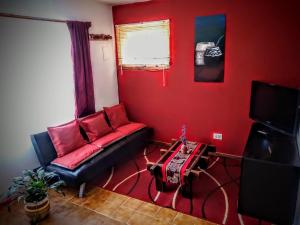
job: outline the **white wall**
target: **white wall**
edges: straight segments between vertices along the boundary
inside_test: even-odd
[[[68,122],[74,118],[74,93],[73,70],[71,55],[71,44],[69,32],[66,24],[49,22],[4,18],[0,18],[0,138],[0,193],[6,188],[11,177],[17,175],[25,168],[34,168],[39,165],[28,135],[35,133],[45,131],[47,126]],[[67,20],[92,21],[91,33],[103,33],[113,35],[112,7],[90,0],[0,0],[0,12],[12,13],[31,16],[45,17]],[[114,41],[91,41],[91,51],[96,107],[97,111],[104,106],[118,103],[118,92],[115,61]]]

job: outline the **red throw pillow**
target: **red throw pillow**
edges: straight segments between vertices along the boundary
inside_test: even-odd
[[[104,110],[106,114],[107,115],[111,125],[113,129],[115,129],[121,126],[129,123],[129,121],[127,117],[125,108],[123,104],[121,102],[121,104],[110,107],[104,107]]]
[[[112,132],[112,129],[107,123],[103,112],[99,112],[101,113],[96,113],[86,117],[80,120],[80,125],[85,131],[88,137],[90,142],[92,142],[108,133]]]
[[[57,157],[61,157],[86,144],[80,132],[79,124],[77,120],[75,120],[68,123],[59,126],[53,127],[48,127],[48,133],[51,139],[57,153]]]

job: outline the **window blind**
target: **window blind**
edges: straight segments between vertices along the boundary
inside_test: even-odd
[[[118,64],[123,67],[144,67],[167,68],[170,64],[170,31],[169,20],[162,20],[160,21],[147,22],[128,24],[116,25],[117,52],[118,56]]]

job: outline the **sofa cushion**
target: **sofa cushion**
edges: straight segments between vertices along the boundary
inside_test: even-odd
[[[52,164],[50,164],[45,167],[47,171],[51,171],[55,172],[60,175],[61,179],[62,179],[66,182],[68,186],[72,186],[77,187],[81,184],[85,182],[94,181],[96,177],[102,174],[102,172],[114,165],[125,160],[133,154],[138,151],[142,149],[148,142],[153,134],[153,129],[146,127],[126,137],[107,147],[90,159],[73,170],[68,169]]]
[[[111,127],[114,129],[118,128],[118,127],[129,123],[124,105],[121,102],[121,104],[110,107],[104,107],[104,110],[109,120]]]
[[[107,147],[108,145],[112,144],[117,141],[123,138],[124,136],[125,138],[125,135],[118,131],[113,131],[115,132],[112,132],[106,135],[101,137],[95,141],[90,144],[92,144],[97,146],[101,148]]]
[[[104,113],[103,112],[99,112],[83,118],[79,120],[80,126],[83,128],[87,135],[90,142],[92,142],[99,138],[100,137],[105,135],[106,134],[111,132],[112,130],[112,128],[107,124]]]
[[[129,135],[144,128],[145,126],[146,128],[146,125],[141,123],[137,123],[131,122],[131,123],[121,126],[117,128],[117,131],[121,132],[124,135]]]
[[[85,145],[61,157],[57,158],[50,163],[56,165],[72,170],[73,170],[100,152],[101,152],[102,149],[94,145],[88,144]]]
[[[70,122],[59,126],[53,127],[47,127],[48,133],[55,148],[58,157],[61,157],[78,148],[86,144],[80,132],[80,129],[79,124],[77,120],[74,120]]]

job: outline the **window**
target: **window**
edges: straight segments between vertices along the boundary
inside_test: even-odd
[[[134,68],[157,69],[164,69],[169,67],[170,63],[170,35],[169,20],[162,20],[158,21],[139,23],[119,25],[116,25],[116,32],[118,55],[118,62],[120,66],[127,68]]]

